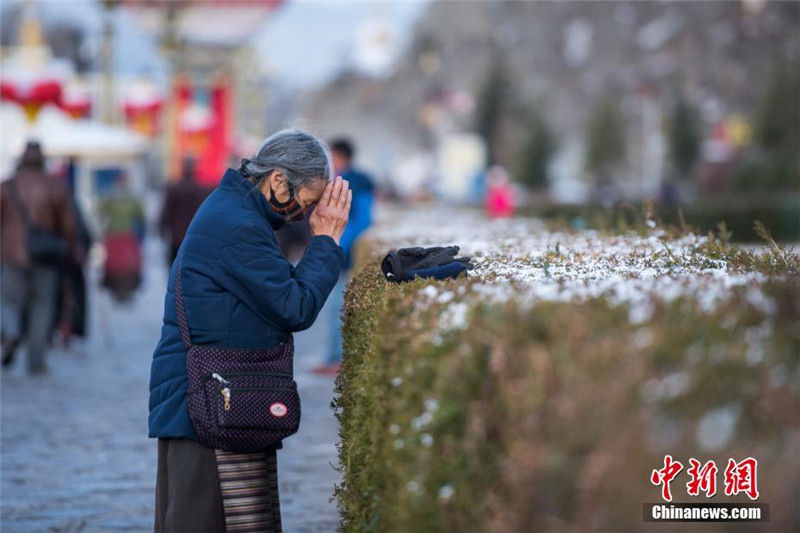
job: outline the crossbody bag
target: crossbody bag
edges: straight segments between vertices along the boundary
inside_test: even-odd
[[[200,443],[206,446],[231,452],[244,453],[263,451],[298,431],[300,418],[300,400],[293,374],[293,339],[270,348],[232,348],[192,344],[181,284],[180,262],[176,266],[175,291],[177,317],[182,341],[187,350],[188,394],[189,414]]]

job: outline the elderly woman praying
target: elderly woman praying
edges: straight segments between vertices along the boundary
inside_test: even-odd
[[[311,327],[340,274],[344,259],[339,241],[347,222],[352,195],[346,181],[331,176],[331,156],[323,141],[305,132],[291,128],[271,135],[252,158],[243,160],[239,170],[227,169],[219,184],[195,214],[171,270],[165,300],[162,331],[152,359],[149,410],[149,437],[158,438],[155,531],[281,531],[275,454],[281,443],[253,453],[230,453],[200,444],[187,401],[187,337],[193,345],[242,349],[267,349],[290,341],[291,333]],[[297,266],[288,263],[278,248],[275,231],[310,214],[309,222],[313,237]],[[183,307],[183,322],[189,334],[182,336],[176,304],[176,277]],[[283,404],[273,411],[276,416],[283,416]]]

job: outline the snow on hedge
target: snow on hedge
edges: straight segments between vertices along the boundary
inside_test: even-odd
[[[370,234],[379,247],[389,249],[411,246],[460,245],[462,255],[471,256],[476,266],[468,275],[475,281],[468,290],[460,289],[461,295],[468,292],[475,296],[474,301],[503,301],[514,299],[527,305],[540,301],[578,301],[606,296],[612,304],[629,304],[629,320],[635,323],[647,320],[650,316],[654,299],[670,302],[681,296],[693,296],[704,310],[710,311],[735,288],[742,287],[747,301],[769,315],[775,311],[775,303],[759,289],[769,276],[755,271],[749,272],[709,255],[709,237],[690,234],[674,238],[649,220],[649,234],[643,236],[635,233],[613,236],[594,231],[567,232],[549,231],[543,221],[526,218],[488,220],[480,211],[445,207],[432,207],[420,209],[390,209],[383,211]],[[421,290],[421,301],[448,301],[455,296],[445,285],[431,284]],[[448,327],[465,327],[467,306],[454,302],[443,320]]]

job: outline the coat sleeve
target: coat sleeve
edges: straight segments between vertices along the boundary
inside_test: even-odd
[[[281,253],[273,233],[257,226],[246,226],[238,229],[233,239],[222,251],[218,264],[218,280],[220,284],[249,306],[266,321],[288,331],[301,331],[311,326],[338,279],[344,260],[342,248],[329,236],[317,236],[313,237],[303,257],[294,268]]]

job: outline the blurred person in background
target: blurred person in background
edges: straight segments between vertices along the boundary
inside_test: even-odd
[[[487,184],[485,196],[485,209],[490,218],[507,218],[514,214],[514,192],[508,174],[505,169],[499,166],[492,166],[487,173]]]
[[[346,181],[339,177],[332,181],[329,151],[321,140],[300,130],[282,130],[269,137],[252,159],[243,159],[239,170],[229,169],[193,219],[171,270],[165,299],[163,329],[151,363],[149,437],[158,438],[158,460],[156,490],[155,531],[234,531],[276,531],[281,531],[276,455],[282,441],[260,452],[234,454],[200,444],[188,404],[187,343],[222,349],[268,349],[291,341],[292,333],[311,327],[337,280],[344,261],[341,239],[346,225],[351,200]],[[313,236],[298,266],[292,266],[278,249],[275,232],[310,214],[309,221]],[[175,294],[179,274],[187,321],[182,323],[187,329],[181,332]],[[220,475],[226,478],[225,487],[220,484]],[[230,461],[235,461],[239,468],[231,468]]]
[[[195,160],[191,158],[184,159],[181,178],[175,183],[169,186],[167,190],[159,221],[159,229],[162,235],[169,244],[169,266],[173,263],[188,227],[195,213],[211,191],[197,183],[195,176]]]
[[[2,260],[0,283],[2,319],[2,365],[11,365],[16,350],[24,339],[27,349],[27,368],[30,375],[46,372],[45,352],[55,316],[58,297],[59,266],[70,260],[81,261],[82,253],[76,239],[75,219],[66,186],[46,173],[44,156],[38,142],[29,142],[23,151],[15,176],[3,183],[0,189],[0,249]]]
[[[329,332],[329,344],[324,362],[313,369],[315,373],[326,375],[334,375],[338,373],[342,357],[341,314],[344,301],[344,295],[353,261],[352,250],[359,237],[372,224],[372,206],[374,198],[374,182],[368,175],[353,167],[355,148],[353,142],[346,138],[338,138],[330,141],[334,172],[349,182],[353,197],[348,222],[340,243],[345,253],[345,264],[339,279],[330,296]]]
[[[140,200],[133,195],[129,187],[127,176],[123,174],[117,178],[115,191],[99,203],[98,213],[104,227],[103,242],[105,250],[104,275],[102,283],[119,302],[128,302],[141,283],[142,245],[144,234],[144,213]]]
[[[67,183],[71,209],[75,219],[76,237],[79,247],[83,252],[80,258],[69,257],[61,266],[61,272],[57,302],[57,312],[53,324],[53,330],[60,334],[65,346],[68,348],[73,337],[85,337],[87,333],[88,303],[86,279],[84,269],[86,262],[86,253],[91,248],[93,239],[85,218],[75,198],[75,187],[76,161],[72,157],[67,163],[64,169],[64,179]]]

